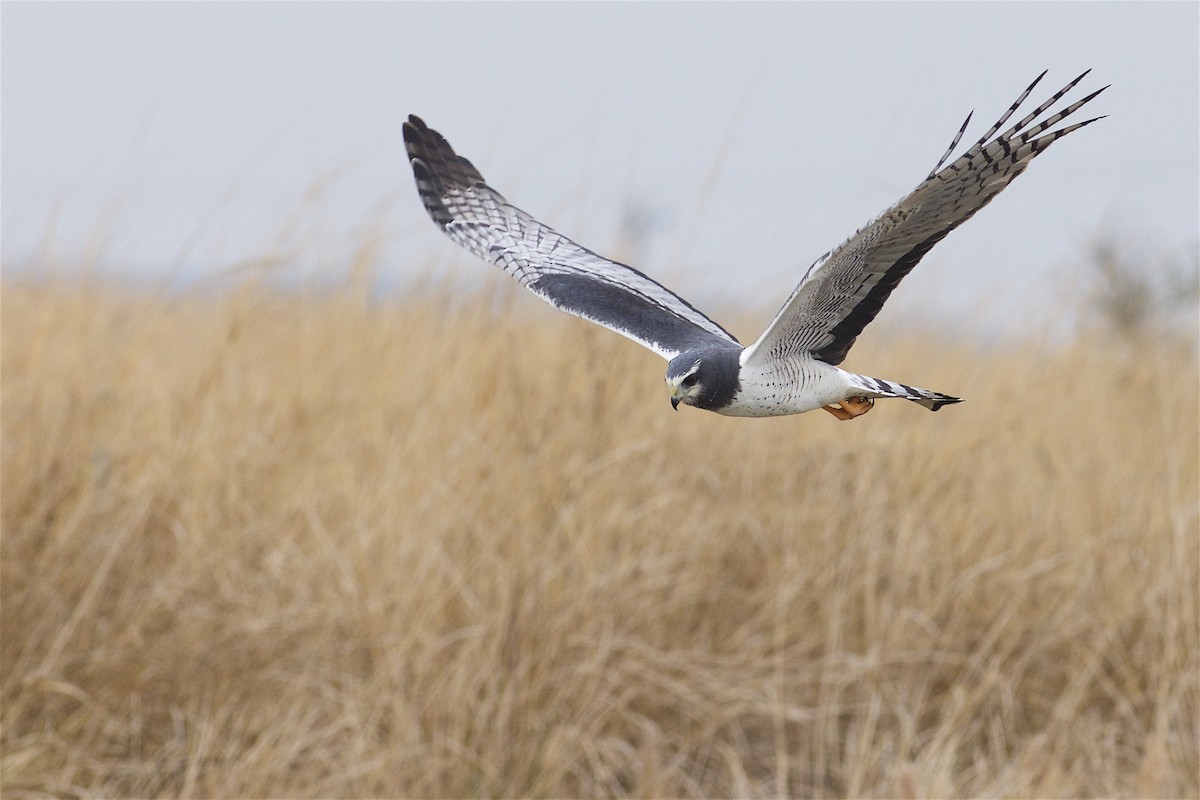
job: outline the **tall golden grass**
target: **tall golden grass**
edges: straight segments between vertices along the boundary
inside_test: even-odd
[[[945,339],[868,333],[852,354],[852,368],[968,397],[935,415],[903,401],[881,402],[869,416],[843,424],[823,414],[748,421],[668,407],[660,360],[619,337],[541,309],[534,300],[420,298],[373,303],[351,290],[283,296],[250,283],[229,292],[165,297],[82,283],[10,281],[3,288],[2,778],[5,797],[19,797],[1100,796],[1197,796],[1200,759],[1197,362],[1190,342],[1094,340],[982,350]]]

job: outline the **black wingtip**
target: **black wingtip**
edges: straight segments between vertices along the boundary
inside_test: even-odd
[[[1112,83],[1093,92],[1077,102],[1077,106],[1087,103],[1099,95],[1107,89],[1111,87]]]
[[[402,123],[402,132],[405,143],[410,145],[415,143],[421,135],[428,130],[422,119],[415,115],[409,115],[408,119]]]

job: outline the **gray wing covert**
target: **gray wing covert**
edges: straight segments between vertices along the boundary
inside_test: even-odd
[[[466,159],[457,155],[443,137],[414,115],[403,126],[404,139],[420,196],[430,216],[454,241],[481,258],[498,265],[521,284],[561,310],[599,324],[640,343],[668,359],[695,347],[739,347],[733,336],[681,298],[637,270],[601,256],[581,246],[512,205],[486,183],[479,171]]]
[[[933,246],[982,208],[1024,171],[1032,159],[1061,137],[1102,117],[1094,118],[1044,133],[1105,90],[1106,86],[1034,125],[1029,126],[1089,73],[1085,72],[1009,129],[992,139],[1045,75],[1044,71],[978,142],[942,170],[942,166],[956,147],[971,118],[969,114],[945,154],[927,178],[911,193],[812,265],[762,336],[742,353],[742,364],[759,363],[807,351],[829,364],[840,364],[862,330],[872,321],[897,285]]]

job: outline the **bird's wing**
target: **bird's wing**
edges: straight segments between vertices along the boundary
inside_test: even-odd
[[[1036,124],[1032,124],[1089,73],[1081,75],[1010,128],[992,139],[1045,75],[1044,71],[976,144],[942,170],[942,166],[957,146],[970,120],[970,114],[935,169],[914,191],[855,233],[848,240],[813,264],[760,338],[741,353],[742,365],[761,363],[806,352],[832,365],[840,364],[862,330],[870,323],[900,281],[938,241],[973,215],[1015,179],[1037,155],[1061,137],[1102,117],[1098,117],[1046,132],[1102,92],[1102,88]]]
[[[457,155],[445,139],[416,116],[410,116],[402,130],[420,196],[430,216],[454,241],[476,255],[501,267],[521,284],[562,311],[596,322],[641,344],[668,359],[691,348],[739,346],[734,337],[687,302],[637,270],[605,258],[581,246],[507,202],[503,196],[486,184],[480,172],[466,159]]]

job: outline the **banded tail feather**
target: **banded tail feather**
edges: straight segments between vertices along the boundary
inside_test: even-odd
[[[932,411],[938,411],[942,406],[963,402],[963,399],[922,388],[853,373],[847,373],[853,385],[864,390],[865,396],[874,398],[889,397],[906,399],[916,403]]]

